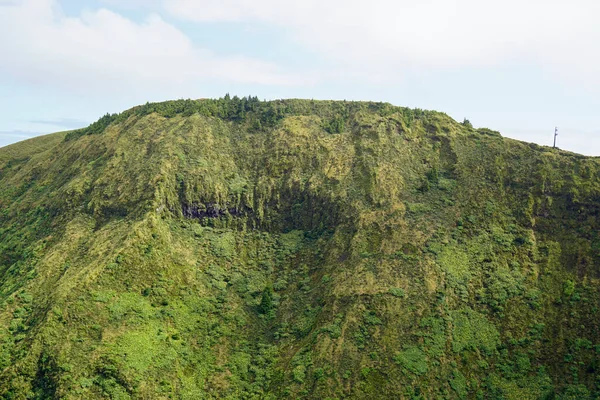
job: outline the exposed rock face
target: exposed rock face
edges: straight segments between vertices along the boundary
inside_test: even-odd
[[[182,204],[182,212],[184,217],[187,218],[202,220],[204,218],[219,218],[228,215],[235,217],[245,214],[243,213],[235,207],[228,208],[224,207],[220,207],[218,204],[212,203],[204,204],[194,203],[192,204]]]

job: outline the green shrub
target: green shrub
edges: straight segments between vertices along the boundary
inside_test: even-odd
[[[294,368],[292,372],[293,378],[296,383],[303,383],[306,375],[306,367],[303,365],[299,365]]]
[[[437,185],[439,182],[439,175],[438,170],[436,167],[432,167],[427,173],[426,176],[428,182],[433,185]]]
[[[390,294],[396,297],[401,298],[405,297],[405,291],[401,288],[390,288],[389,291]]]
[[[452,350],[457,353],[467,350],[474,350],[479,349],[491,355],[500,343],[500,334],[494,325],[483,315],[469,308],[450,312],[452,318],[453,330]]]
[[[569,297],[573,295],[575,288],[575,283],[571,280],[566,280],[563,287],[563,294],[567,297]]]
[[[271,286],[267,286],[263,291],[261,301],[259,307],[259,311],[263,314],[270,314],[273,309],[274,309],[273,298],[273,290]]]
[[[323,368],[316,368],[313,373],[313,376],[316,381],[318,381],[325,378],[325,372]]]
[[[431,211],[432,211],[432,206],[428,204],[422,203],[406,203],[407,211],[412,214],[416,214],[427,213]]]
[[[453,376],[450,380],[450,385],[460,399],[465,399],[468,394],[468,387],[467,380],[463,374],[458,370],[453,370]]]
[[[510,270],[505,267],[499,267],[497,270],[488,272],[484,281],[484,287],[479,291],[480,299],[483,303],[488,305],[495,311],[503,312],[506,302],[511,298],[522,295],[525,289],[523,283],[524,278],[519,270]]]
[[[400,352],[394,357],[394,361],[403,368],[414,374],[418,375],[422,375],[428,372],[429,369],[427,359],[426,353],[416,346],[409,346],[404,350]]]
[[[422,330],[419,334],[423,337],[424,348],[426,352],[431,358],[440,359],[445,354],[447,338],[445,321],[438,317],[429,317],[427,318],[423,318],[420,322],[420,326]]]
[[[333,134],[338,134],[343,132],[344,130],[344,126],[345,126],[343,118],[339,116],[337,116],[324,124],[324,128],[328,133]]]
[[[375,312],[373,311],[366,311],[364,315],[364,320],[365,324],[370,325],[381,325],[384,323],[377,316]]]

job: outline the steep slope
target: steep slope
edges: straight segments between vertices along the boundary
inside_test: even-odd
[[[600,185],[598,160],[502,138],[497,132],[461,125],[442,113],[401,108],[389,104],[295,100],[260,102],[253,98],[180,101],[142,105],[118,115],[107,115],[86,129],[33,140],[0,149],[0,397],[11,399],[40,398],[264,399],[273,398],[447,398],[566,399],[595,398],[600,395],[600,238],[598,232]]]

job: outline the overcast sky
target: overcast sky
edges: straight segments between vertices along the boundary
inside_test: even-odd
[[[300,97],[307,98],[387,101],[396,105],[440,110],[461,121],[467,117],[475,126],[497,129],[505,136],[551,145],[555,126],[559,127],[558,147],[600,157],[600,23],[600,2],[596,0],[369,0],[0,0],[0,146],[40,134],[85,126],[107,112],[118,112],[144,102],[181,98],[220,97],[227,92],[241,96],[254,95],[264,99]]]

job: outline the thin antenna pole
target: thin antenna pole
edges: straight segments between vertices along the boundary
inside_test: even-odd
[[[556,139],[558,135],[558,128],[556,127],[555,126],[554,142],[553,148],[556,148]]]

